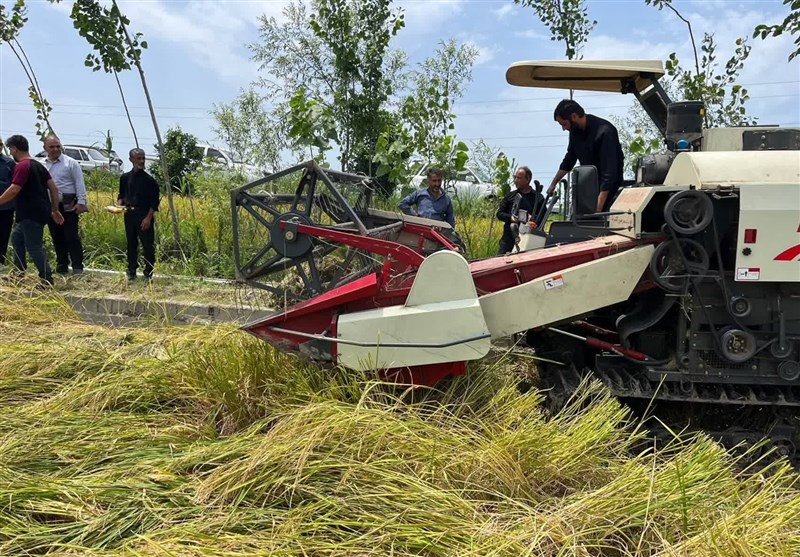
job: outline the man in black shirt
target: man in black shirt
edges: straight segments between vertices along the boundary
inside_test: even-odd
[[[121,175],[117,205],[127,207],[124,217],[127,245],[127,276],[129,280],[135,280],[138,266],[138,242],[141,241],[144,255],[144,276],[147,281],[152,278],[155,256],[154,212],[158,211],[160,200],[159,188],[157,182],[144,170],[145,164],[145,155],[143,150],[137,148],[130,151],[129,158],[133,166],[131,171]]]
[[[503,234],[500,241],[498,255],[502,255],[511,252],[515,245],[515,239],[511,227],[512,222],[533,228],[537,227],[534,218],[544,204],[544,197],[531,186],[532,172],[528,167],[522,166],[515,172],[514,181],[516,189],[505,196],[501,201],[496,217],[504,223]]]
[[[565,131],[569,131],[569,143],[567,152],[548,190],[548,195],[552,195],[558,182],[580,161],[581,165],[593,165],[598,169],[599,191],[596,212],[608,212],[623,181],[623,155],[617,130],[609,121],[590,114],[586,114],[583,108],[574,100],[561,100],[554,111],[554,118]]]

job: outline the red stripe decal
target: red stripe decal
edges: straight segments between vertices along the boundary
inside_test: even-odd
[[[788,249],[776,256],[774,260],[779,261],[792,261],[800,257],[800,245],[797,245]]]

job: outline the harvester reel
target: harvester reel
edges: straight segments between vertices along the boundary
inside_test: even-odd
[[[703,245],[696,241],[685,238],[680,238],[676,240],[669,240],[658,245],[654,251],[650,264],[650,270],[656,283],[667,292],[682,293],[691,279],[705,275],[709,268],[710,262],[708,254]]]
[[[373,193],[369,178],[324,169],[312,162],[307,162],[233,190],[234,234],[237,278],[269,291],[290,302],[301,300],[322,293],[375,270],[378,262],[364,251],[331,242],[300,232],[298,226],[320,226],[360,234],[368,233],[364,220]]]
[[[669,198],[664,208],[664,218],[669,227],[681,234],[688,235],[696,234],[706,229],[713,219],[713,205],[711,199],[705,194],[696,190],[686,190],[678,193]]]

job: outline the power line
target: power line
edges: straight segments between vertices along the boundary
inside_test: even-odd
[[[495,100],[488,100],[466,101],[457,100],[454,104],[479,104],[502,103],[524,102],[537,101],[558,101],[564,99],[563,95],[558,97],[538,98],[513,99]],[[744,84],[739,84],[743,87],[747,87],[765,85],[776,85],[800,83],[800,80],[793,80],[789,81],[763,82]],[[589,98],[606,97],[611,93],[590,93],[588,94],[581,94],[581,98],[585,99]],[[766,98],[760,96],[757,98]]]
[[[540,101],[554,101],[561,100],[563,96],[557,97],[533,98],[517,99],[503,99],[481,100],[463,101],[459,100],[454,104],[483,104],[506,103]],[[51,104],[52,107],[66,106],[75,107],[120,109],[119,105],[68,104]],[[210,106],[198,106],[192,107],[182,106],[164,107],[154,107],[155,111],[170,110],[197,110],[208,111]],[[792,80],[788,81],[758,82],[739,84],[744,87],[767,85],[778,85],[800,83],[800,80]],[[608,95],[614,93],[590,93],[581,95],[582,98],[608,97]],[[30,103],[16,102],[0,103],[3,106],[26,106]],[[148,109],[148,106],[139,106],[129,105],[129,109]],[[772,98],[759,96],[758,98]],[[141,117],[149,117],[149,113],[147,115]]]
[[[496,115],[516,115],[552,112],[553,108],[549,107],[541,109],[521,110],[491,111],[485,111],[457,113],[457,117],[489,116]],[[75,111],[55,110],[54,115],[83,115],[107,117],[121,118],[126,116],[125,112],[109,113],[99,113],[92,111]],[[158,117],[168,119],[202,120],[207,121],[214,120],[213,116],[206,115],[204,116],[190,115],[168,114],[161,113]],[[586,106],[585,109],[592,111],[602,111],[629,108],[630,105],[611,105],[609,106]],[[796,97],[800,96],[800,92],[777,95],[760,96],[755,100]],[[14,108],[5,108],[4,110],[8,112],[30,112],[32,109]],[[132,114],[131,118],[149,118],[150,114]],[[1,106],[13,103],[0,103]],[[544,99],[537,99],[537,101],[544,101]]]

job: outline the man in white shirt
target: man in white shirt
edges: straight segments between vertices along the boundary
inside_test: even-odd
[[[56,136],[50,135],[44,140],[44,147],[47,154],[45,164],[57,187],[59,194],[59,209],[64,218],[64,225],[58,225],[51,219],[48,225],[56,254],[56,273],[68,274],[71,261],[73,273],[77,275],[83,273],[83,249],[79,231],[79,215],[87,210],[86,189],[82,170],[79,164],[72,158],[63,154],[61,142]]]

